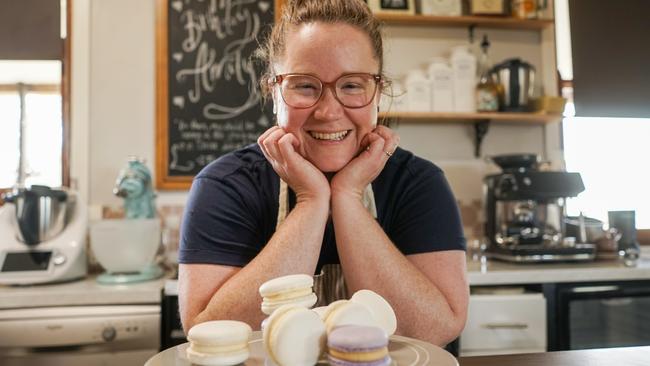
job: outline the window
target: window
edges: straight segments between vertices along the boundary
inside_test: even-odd
[[[607,222],[607,211],[624,210],[636,210],[636,225],[638,229],[650,229],[650,201],[648,192],[650,188],[650,170],[645,160],[650,156],[650,119],[614,118],[566,117],[563,122],[564,148],[567,171],[579,171],[587,189],[576,198],[570,199],[567,205],[570,215],[578,215],[581,210],[584,215]]]
[[[576,198],[567,200],[567,210],[569,215],[577,215],[581,212],[587,216],[596,218],[604,222],[608,221],[607,211],[628,210],[636,211],[636,229],[650,229],[650,202],[648,190],[650,186],[650,172],[645,161],[650,155],[650,118],[628,118],[576,117],[572,97],[573,91],[570,84],[562,89],[562,95],[569,99],[563,122],[563,132],[564,154],[567,170],[581,173],[586,189]],[[571,58],[571,47],[569,25],[569,8],[566,0],[557,0],[555,9],[558,64],[559,71],[564,80],[571,80],[573,73]]]
[[[0,188],[7,188],[17,184],[30,185],[34,184],[62,186],[62,161],[63,143],[62,101],[60,89],[61,67],[60,61],[0,61],[0,94],[0,125],[2,129],[0,136]]]

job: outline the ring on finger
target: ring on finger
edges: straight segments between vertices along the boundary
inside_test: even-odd
[[[384,152],[387,156],[388,157],[390,158],[393,154],[392,152],[384,151]]]

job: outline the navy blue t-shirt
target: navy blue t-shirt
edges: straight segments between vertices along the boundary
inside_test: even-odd
[[[179,262],[217,264],[243,267],[256,256],[270,239],[275,231],[279,202],[279,177],[268,162],[256,143],[223,156],[206,166],[194,179],[185,211],[181,232]],[[394,244],[404,255],[447,250],[465,250],[465,241],[457,205],[442,170],[429,161],[420,158],[405,150],[398,148],[372,184],[377,212],[377,221]],[[332,221],[328,220],[316,272],[325,264],[339,263]],[[290,191],[290,208],[295,204],[295,195]]]

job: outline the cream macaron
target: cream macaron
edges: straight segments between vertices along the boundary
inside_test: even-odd
[[[316,312],[299,305],[291,304],[278,307],[269,318],[263,330],[263,340],[266,353],[277,366],[307,366],[316,364],[320,356],[324,352],[326,341],[326,332],[325,325]]]
[[[251,337],[252,331],[251,327],[247,324],[239,321],[225,320],[218,320],[201,323],[194,326],[189,330],[187,337],[190,343],[186,353],[187,357],[193,364],[209,366],[227,366],[236,365],[242,363],[248,359],[250,354],[248,345]]]
[[[395,313],[388,301],[378,294],[370,290],[362,289],[353,294],[353,295],[350,299],[351,302],[364,305],[370,310],[376,322],[376,325],[383,329],[389,337],[395,333],[397,326],[397,321]]]
[[[373,326],[376,325],[376,321],[371,311],[364,305],[352,302],[348,300],[341,300],[330,303],[322,313],[321,317],[325,324],[328,334],[337,327],[348,325]]]
[[[289,304],[293,304],[308,308],[312,307],[317,302],[317,298],[313,291],[313,277],[305,274],[295,274],[281,277],[275,278],[264,283],[259,287],[259,292],[263,299],[261,309],[264,314],[270,315],[275,310],[281,306]]]

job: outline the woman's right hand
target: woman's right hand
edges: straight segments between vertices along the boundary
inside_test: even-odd
[[[296,193],[297,203],[308,201],[319,200],[326,201],[329,205],[330,193],[330,187],[326,177],[321,171],[297,152],[300,146],[300,142],[292,133],[288,133],[278,126],[273,126],[262,134],[257,141],[266,158],[277,173],[289,186]]]

